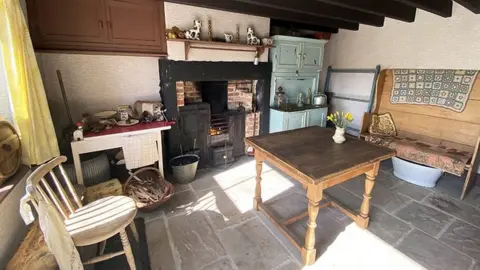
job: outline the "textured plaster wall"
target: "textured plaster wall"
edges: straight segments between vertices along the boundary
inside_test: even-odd
[[[362,25],[359,31],[342,30],[327,43],[325,55],[325,67],[332,65],[337,68],[372,68],[379,64],[384,68],[398,67],[413,68],[480,69],[480,15],[476,15],[454,2],[452,18],[444,18],[418,9],[414,23],[407,23],[391,19],[386,19],[384,27],[379,28]]]
[[[61,70],[74,121],[80,120],[82,113],[87,112],[91,113],[111,109],[115,109],[117,105],[126,104],[132,104],[137,100],[147,99],[152,100],[158,99],[159,83],[158,58],[152,57],[70,54],[48,53],[36,53],[49,101],[50,108],[58,136],[68,122],[64,108],[56,72],[57,68]],[[211,18],[214,23],[214,35],[221,35],[224,31],[235,32],[237,22],[241,27],[244,40],[247,25],[253,25],[261,37],[268,36],[270,19],[266,18],[245,15],[169,3],[165,3],[166,22],[167,28],[176,25],[182,28],[189,28],[193,22],[194,17],[200,19],[204,22],[203,35],[207,35],[207,18]],[[193,49],[191,60],[218,61],[253,61],[254,53],[230,52]],[[180,44],[172,45],[168,43],[170,58],[176,60],[184,60],[184,51]],[[267,60],[266,53],[262,60]]]

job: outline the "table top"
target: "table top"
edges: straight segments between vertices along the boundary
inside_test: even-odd
[[[378,161],[384,160],[394,156],[394,151],[389,149],[371,144],[353,137],[348,137],[346,141],[342,144],[336,144],[332,139],[335,129],[323,128],[317,126],[247,138],[246,142],[258,151],[262,151],[277,158],[283,163],[308,177],[311,182],[318,183],[328,180],[336,176]]]
[[[168,129],[176,122],[172,122],[162,121],[161,122],[141,123],[136,124],[131,126],[126,126],[122,127],[120,126],[115,126],[110,129],[106,129],[102,131],[97,133],[91,132],[87,132],[84,134],[84,138],[90,138],[108,135],[118,134],[123,133],[132,132],[150,129],[163,128]]]

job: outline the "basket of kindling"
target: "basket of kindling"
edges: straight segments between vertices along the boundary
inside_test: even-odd
[[[172,184],[163,179],[162,175],[159,170],[153,167],[146,167],[136,171],[130,175],[124,186],[124,193],[135,201],[137,208],[141,211],[152,211],[154,210],[167,201],[174,195],[174,188]]]

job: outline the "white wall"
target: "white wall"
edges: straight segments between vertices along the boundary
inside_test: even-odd
[[[68,121],[64,109],[59,86],[55,71],[61,70],[74,121],[80,120],[82,113],[87,112],[94,113],[102,110],[115,109],[117,105],[132,104],[137,100],[146,99],[154,100],[159,99],[159,81],[158,58],[154,57],[120,56],[73,54],[45,53],[36,53],[48,97],[53,119],[58,135]],[[270,20],[265,18],[169,3],[165,3],[166,23],[167,28],[175,25],[186,29],[190,28],[194,19],[201,19],[204,23],[202,36],[207,36],[207,18],[211,18],[213,22],[213,34],[219,35],[226,31],[234,33],[236,28],[236,23],[240,24],[243,40],[245,37],[246,27],[252,25],[261,37],[268,36]],[[253,53],[230,52],[192,49],[190,60],[219,61],[253,61]],[[170,58],[176,60],[184,60],[184,55],[183,47],[174,46],[169,43],[169,50]],[[263,60],[267,60],[266,53]]]
[[[332,35],[332,39],[326,44],[325,67],[332,65],[336,68],[374,68],[378,63],[384,68],[398,67],[413,68],[479,69],[480,69],[480,15],[476,15],[454,2],[452,18],[444,18],[418,9],[414,23],[407,23],[391,19],[386,19],[384,27],[374,27],[362,25],[359,31],[340,30],[338,34]]]

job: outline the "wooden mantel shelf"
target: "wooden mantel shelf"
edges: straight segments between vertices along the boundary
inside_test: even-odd
[[[229,51],[248,52],[257,52],[259,57],[265,50],[274,46],[264,45],[252,45],[237,43],[232,43],[209,41],[196,40],[180,39],[168,39],[168,41],[177,42],[181,42],[185,44],[185,60],[188,60],[188,57],[190,49],[194,49],[217,50]]]

